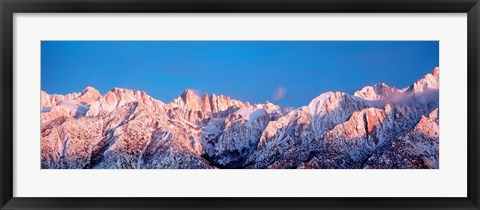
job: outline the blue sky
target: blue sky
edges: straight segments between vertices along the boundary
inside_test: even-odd
[[[268,101],[284,106],[300,107],[309,103],[314,98],[325,91],[341,91],[351,94],[362,87],[382,82],[401,88],[408,86],[439,65],[439,45],[437,41],[42,41],[41,56],[41,88],[49,93],[63,94],[82,91],[86,86],[95,87],[103,94],[115,87],[143,90],[153,97],[167,103],[178,96],[186,89],[193,89],[201,93],[211,93],[227,95],[239,100],[260,103]]]

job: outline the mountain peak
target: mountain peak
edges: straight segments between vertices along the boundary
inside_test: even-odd
[[[139,97],[138,96],[142,97],[141,96],[149,95],[145,92],[140,90],[131,89],[115,87],[110,91],[106,93],[107,96],[107,94],[109,95],[113,93],[114,95],[118,95],[115,97],[124,98],[126,97],[132,99]]]
[[[182,98],[185,98],[196,97],[194,96],[198,97],[197,92],[197,91],[190,89],[185,89],[182,94],[182,96],[181,94]]]
[[[125,92],[126,89],[124,88],[115,87],[110,91],[113,92]]]
[[[318,113],[321,108],[327,101],[330,97],[334,96],[335,94],[335,93],[330,91],[321,94],[315,98],[310,102],[308,106],[309,108],[311,113]]]
[[[384,83],[378,83],[372,86],[366,86],[359,90],[354,93],[354,96],[364,99],[372,101],[379,101],[384,100],[393,96],[400,93],[400,92],[401,91],[394,87],[388,85]]]
[[[190,103],[198,104],[200,100],[200,98],[197,94],[197,91],[191,89],[187,89],[182,93],[181,98],[185,104],[192,104]]]
[[[437,67],[433,69],[432,73],[427,74],[421,79],[416,81],[413,85],[409,87],[408,91],[412,92],[416,94],[422,93],[429,90],[438,90],[439,86],[439,67]]]
[[[90,86],[87,86],[80,94],[79,96],[75,97],[75,101],[78,103],[85,103],[89,104],[94,102],[102,97],[99,91],[96,89]]]
[[[180,107],[185,108],[189,110],[193,110],[195,111],[202,110],[201,107],[201,99],[194,90],[190,89],[185,89],[181,95],[181,96],[175,99],[170,103],[175,107]]]
[[[432,70],[432,75],[436,77],[437,76],[439,75],[440,68],[439,67],[435,67],[433,71]]]
[[[87,88],[86,86],[82,92],[83,93],[91,91],[98,91],[98,90],[90,86],[87,86]]]
[[[385,83],[381,82],[383,83],[378,83],[373,86],[377,87],[391,87]]]
[[[323,93],[318,96],[311,101],[314,103],[322,103],[335,94],[334,92],[330,91]]]

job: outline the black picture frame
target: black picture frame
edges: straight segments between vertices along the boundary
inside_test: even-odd
[[[0,0],[1,14],[1,54],[0,59],[1,67],[0,116],[2,125],[0,131],[1,138],[0,151],[1,158],[0,171],[0,209],[161,209],[374,209],[479,209],[479,131],[479,97],[480,92],[479,63],[479,21],[480,5],[478,0],[323,0],[196,0],[82,0]],[[468,196],[464,198],[39,198],[13,197],[13,120],[13,111],[15,107],[13,100],[13,13],[126,13],[150,13],[163,12],[167,13],[204,12],[240,13],[253,12],[278,13],[282,12],[309,13],[327,12],[332,13],[420,13],[467,13],[468,23],[468,164]]]

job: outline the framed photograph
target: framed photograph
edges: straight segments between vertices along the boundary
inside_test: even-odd
[[[263,1],[162,1],[99,0],[89,1],[6,1],[1,2],[1,64],[2,68],[1,99],[1,209],[290,209],[479,209],[478,83],[479,79],[479,0],[385,1]]]

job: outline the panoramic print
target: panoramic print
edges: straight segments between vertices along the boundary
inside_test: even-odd
[[[40,101],[41,123],[41,169],[48,169],[439,169],[439,43],[435,41],[41,41],[41,86]]]

